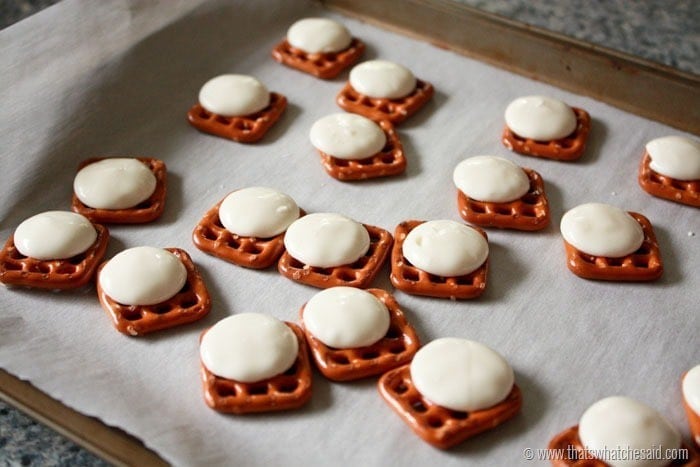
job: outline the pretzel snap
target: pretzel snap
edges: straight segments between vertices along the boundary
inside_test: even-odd
[[[591,124],[590,115],[583,109],[572,107],[572,109],[576,115],[577,125],[573,133],[564,138],[550,141],[538,141],[528,138],[524,138],[517,135],[507,126],[503,129],[502,142],[507,148],[515,152],[522,154],[539,157],[563,161],[572,161],[580,158],[584,151]]]
[[[410,294],[442,298],[459,299],[476,298],[483,293],[487,285],[488,259],[476,270],[466,275],[454,277],[444,277],[431,274],[414,266],[404,257],[402,248],[406,237],[410,231],[426,221],[411,220],[403,222],[396,227],[395,234],[395,241],[392,252],[390,280],[396,288]],[[486,238],[487,234],[478,227],[473,227]]]
[[[616,281],[650,281],[658,279],[664,271],[659,246],[650,221],[643,215],[633,212],[628,213],[643,227],[644,241],[637,251],[619,258],[614,258],[590,255],[579,250],[564,240],[567,258],[567,266],[575,274],[581,277],[589,279]]]
[[[368,232],[370,239],[370,244],[366,253],[352,264],[326,268],[311,266],[302,263],[293,257],[286,251],[281,256],[278,263],[278,269],[281,274],[291,280],[322,289],[338,286],[347,286],[361,288],[367,288],[375,278],[387,256],[393,242],[393,238],[389,232],[378,227],[362,224]]]
[[[109,236],[107,228],[99,224],[93,224],[98,236],[92,246],[82,253],[67,259],[47,260],[40,260],[22,255],[14,244],[14,235],[10,236],[0,254],[0,283],[9,285],[59,290],[79,288],[87,284],[92,278],[106,252]]]
[[[209,112],[198,103],[191,108],[188,113],[188,119],[191,125],[203,132],[243,143],[252,143],[261,139],[269,129],[281,116],[287,106],[287,97],[271,91],[269,105],[264,109],[250,115],[234,117],[226,117]]]
[[[336,99],[337,104],[343,109],[349,112],[359,114],[376,121],[387,120],[394,124],[398,124],[418,111],[434,94],[434,88],[430,83],[420,80],[416,80],[416,89],[410,94],[400,99],[374,98],[361,94],[354,89],[348,81],[338,95]]]
[[[286,39],[276,45],[272,51],[272,57],[278,62],[290,67],[312,75],[322,79],[331,79],[335,77],[348,67],[355,63],[365,50],[365,44],[357,38],[353,38],[349,46],[345,49],[339,52],[325,53],[308,53],[300,49],[293,47]]]
[[[237,414],[286,410],[298,408],[305,404],[310,398],[312,393],[312,374],[303,331],[296,324],[285,322],[292,330],[296,336],[299,344],[297,358],[293,365],[284,373],[255,383],[244,383],[216,376],[212,373],[200,362],[204,396],[205,401],[209,407],[220,412]],[[208,331],[204,330],[202,336]]]
[[[415,387],[410,375],[410,365],[405,365],[385,373],[379,380],[378,385],[379,391],[388,404],[409,426],[415,433],[427,442],[440,449],[446,449],[480,433],[496,427],[516,415],[522,406],[522,396],[519,387],[514,384],[512,390],[504,400],[496,405],[486,409],[470,412],[455,411],[438,405],[423,397]]]
[[[661,174],[653,170],[650,166],[651,158],[645,150],[640,166],[638,178],[638,182],[643,189],[651,195],[684,204],[696,207],[700,207],[700,180],[679,180]]]
[[[154,305],[125,305],[118,303],[106,294],[98,279],[97,284],[98,298],[103,308],[109,315],[118,331],[131,336],[137,336],[197,321],[207,315],[211,307],[211,302],[209,294],[203,279],[186,251],[176,248],[165,248],[181,260],[187,271],[187,278],[184,286],[176,295],[165,301]],[[108,263],[104,262],[100,267],[100,270]]]
[[[336,381],[349,381],[368,377],[384,373],[389,370],[409,362],[413,357],[420,346],[418,337],[414,329],[407,321],[404,314],[393,296],[384,290],[378,289],[366,290],[386,305],[390,315],[390,323],[388,331],[384,337],[374,344],[360,348],[340,349],[329,347],[313,335],[304,326],[304,332],[316,365],[323,375],[329,379]],[[303,324],[305,305],[300,309],[300,316]]]
[[[486,227],[495,227],[529,231],[540,230],[546,227],[550,220],[550,211],[544,188],[544,183],[539,173],[531,169],[523,168],[529,179],[530,185],[528,192],[519,199],[509,202],[489,202],[479,201],[468,197],[465,193],[458,189],[457,195],[459,212],[462,218],[470,223]]]

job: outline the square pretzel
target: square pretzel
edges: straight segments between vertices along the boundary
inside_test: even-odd
[[[645,191],[654,196],[695,207],[700,207],[700,180],[679,180],[661,174],[655,171],[650,167],[651,159],[647,151],[645,152],[640,165],[638,180],[639,184]]]
[[[130,336],[137,336],[190,323],[199,320],[209,313],[211,306],[211,300],[203,279],[186,251],[176,248],[165,248],[170,252],[177,256],[186,268],[187,274],[186,283],[176,295],[165,301],[154,305],[124,305],[117,302],[107,295],[97,280],[97,291],[99,300],[103,308],[109,315],[116,329],[120,332]],[[100,271],[108,262],[104,262],[100,267]]]
[[[139,157],[138,160],[148,167],[156,178],[156,188],[149,198],[133,207],[124,209],[109,209],[93,208],[83,204],[74,192],[71,207],[74,212],[81,214],[94,222],[103,223],[126,224],[146,223],[157,219],[164,212],[166,192],[166,166],[163,161],[152,158]],[[84,161],[79,165],[78,171],[86,166],[106,158],[92,158]]]
[[[416,80],[416,87],[412,93],[402,98],[397,99],[373,98],[360,93],[353,88],[348,81],[336,98],[337,104],[343,109],[349,112],[359,114],[376,121],[387,120],[394,124],[398,124],[415,113],[428,102],[434,93],[434,88],[430,83],[420,80]]]
[[[513,417],[519,412],[522,406],[522,396],[519,387],[514,384],[512,390],[504,400],[490,408],[469,412],[456,411],[437,405],[420,394],[413,384],[410,373],[410,365],[405,365],[385,373],[378,382],[378,389],[384,399],[391,407],[417,435],[430,444],[441,449],[447,449],[485,431],[492,429]]]
[[[109,239],[109,232],[107,228],[99,224],[93,224],[98,236],[93,244],[84,252],[71,258],[54,260],[40,260],[22,255],[14,244],[14,234],[9,237],[4,247],[0,252],[0,282],[7,285],[59,290],[80,288],[88,283],[93,277],[101,260],[105,255]]]
[[[611,258],[586,254],[564,240],[567,258],[567,266],[576,275],[588,279],[615,281],[652,281],[658,279],[663,274],[663,266],[659,246],[650,221],[643,215],[633,212],[628,213],[639,223],[642,228],[644,236],[643,243],[635,252],[620,258]]]
[[[203,108],[198,102],[188,111],[188,119],[191,125],[203,132],[242,143],[252,143],[260,140],[280,117],[288,105],[286,97],[271,91],[269,105],[260,111],[247,116],[227,117],[212,113]]]
[[[484,291],[487,285],[488,265],[488,257],[481,266],[472,272],[463,276],[445,277],[431,274],[414,266],[404,257],[402,249],[406,237],[410,231],[426,221],[411,220],[400,223],[395,230],[395,241],[392,251],[390,280],[394,287],[409,294],[452,299],[469,299],[479,297]],[[487,239],[486,233],[478,227],[472,227],[480,233]]]
[[[462,218],[468,222],[480,226],[512,229],[528,231],[541,230],[549,224],[550,218],[550,212],[547,198],[544,189],[544,183],[540,174],[531,169],[523,168],[528,177],[530,184],[528,192],[519,199],[509,202],[488,202],[480,201],[470,198],[459,189],[457,195],[459,212]]]
[[[376,154],[365,159],[353,160],[340,159],[319,150],[323,166],[329,175],[341,181],[360,180],[397,175],[405,171],[407,162],[402,145],[392,124],[387,119],[377,122],[386,135],[386,142],[383,148]]]
[[[241,414],[295,409],[304,405],[310,399],[312,392],[312,372],[305,341],[304,334],[298,326],[289,322],[284,323],[292,329],[296,336],[299,344],[298,356],[293,365],[284,373],[255,383],[244,383],[214,375],[200,362],[202,382],[205,402],[210,407],[218,412]]]
[[[357,348],[341,349],[330,347],[317,338],[304,326],[304,332],[317,368],[327,378],[334,381],[347,381],[360,379],[384,373],[389,370],[410,362],[421,344],[413,327],[409,324],[394,297],[386,291],[379,289],[368,289],[369,292],[386,305],[390,315],[390,324],[386,335],[372,345]],[[303,325],[305,305],[300,309],[300,317]]]
[[[585,110],[573,107],[572,109],[576,115],[577,125],[573,133],[566,137],[550,141],[538,141],[528,138],[524,138],[514,133],[511,129],[506,126],[503,131],[502,140],[505,147],[515,152],[522,154],[539,157],[562,161],[574,161],[581,157],[584,151],[591,125],[590,115]]]
[[[361,288],[368,288],[381,268],[382,265],[387,257],[393,241],[391,234],[387,231],[378,227],[362,224],[367,229],[370,239],[370,244],[366,253],[352,264],[326,268],[311,266],[305,264],[294,258],[286,251],[281,256],[278,263],[278,269],[281,274],[291,280],[322,289],[339,286],[345,286]]]
[[[342,51],[330,53],[308,53],[300,49],[293,47],[286,39],[279,43],[272,51],[273,58],[280,63],[290,67],[312,75],[322,79],[330,79],[334,78],[347,68],[355,63],[365,50],[365,44],[357,38],[353,38],[349,46]]]

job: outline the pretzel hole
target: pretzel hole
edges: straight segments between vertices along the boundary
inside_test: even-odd
[[[343,354],[339,353],[334,353],[330,354],[329,359],[334,363],[340,365],[346,365],[350,363],[350,362],[347,356]]]
[[[230,385],[217,385],[216,388],[216,393],[221,397],[231,397],[236,395],[236,390],[234,386]]]
[[[349,165],[349,161],[342,159],[338,159],[336,158],[334,162],[337,167],[348,167]]]
[[[17,271],[22,269],[22,265],[17,263],[13,261],[9,261],[4,263],[3,264],[4,268],[7,270]]]
[[[243,131],[251,131],[253,128],[253,123],[246,120],[237,120],[234,125],[235,128],[240,130]]]
[[[297,373],[297,362],[295,361],[293,365],[282,374],[286,376],[291,376]]]
[[[403,278],[406,280],[415,282],[419,281],[420,277],[418,271],[413,268],[405,268],[403,272]]]
[[[475,281],[475,277],[471,274],[467,274],[469,275],[458,276],[453,278],[456,284],[461,285],[473,285]]]
[[[164,314],[168,313],[172,308],[170,304],[166,302],[167,303],[162,303],[154,306],[151,310],[153,313],[161,315]]]
[[[241,243],[241,242],[234,237],[230,237],[226,242],[227,246],[233,249],[237,249],[240,247]]]
[[[650,254],[651,250],[648,244],[645,241],[640,247],[634,254],[637,255],[646,255]]]
[[[494,210],[497,214],[509,216],[514,214],[512,208],[511,208],[507,206],[501,206],[497,205]]]
[[[352,281],[356,279],[356,274],[354,271],[347,269],[339,269],[338,271],[337,269],[336,277],[341,280],[346,281]]]
[[[64,264],[60,264],[55,270],[55,273],[60,274],[68,275],[76,273],[77,269],[75,265],[63,263]]]
[[[400,342],[388,348],[389,352],[395,355],[397,355],[405,351],[405,346]]]
[[[152,203],[150,199],[148,199],[144,201],[135,206],[133,209],[137,210],[148,209],[152,206]]]
[[[671,179],[671,186],[674,188],[681,190],[685,190],[687,189],[689,184],[687,182],[683,182],[679,180],[677,180]]]
[[[51,269],[50,264],[44,262],[40,262],[35,265],[35,267],[36,271],[45,274],[51,273]]]
[[[609,266],[612,266],[617,267],[622,266],[623,263],[625,258],[623,257],[621,258],[607,258],[607,262]]]
[[[469,414],[466,412],[460,411],[450,410],[450,414],[451,418],[460,420],[464,420],[468,418]]]
[[[432,417],[428,417],[427,422],[430,427],[435,428],[439,428],[443,426],[444,424],[443,420],[441,418],[434,416],[430,416]]]
[[[393,153],[389,153],[389,154],[384,155],[381,157],[381,161],[385,164],[393,164],[396,159]]]
[[[330,268],[318,268],[314,267],[314,272],[315,272],[320,275],[327,276],[331,276],[334,269]],[[338,271],[338,275],[339,277],[342,272]]]
[[[128,321],[136,321],[142,319],[142,312],[138,308],[132,307],[128,307],[121,310],[121,317]]]
[[[447,282],[447,278],[443,277],[444,276],[439,276],[431,274],[429,274],[429,279],[431,283],[434,283],[443,284]]]
[[[385,103],[381,104],[376,108],[380,111],[384,113],[391,113],[393,112],[393,108],[394,106],[388,103]]]
[[[218,115],[215,117],[215,121],[224,125],[228,125],[231,123],[231,119],[220,115]]]
[[[375,351],[366,351],[361,354],[361,358],[364,360],[372,360],[377,358],[380,356],[379,352]]]
[[[251,384],[248,389],[248,393],[251,395],[266,395],[268,392],[268,387],[266,383],[262,383],[264,384]]]
[[[580,260],[589,264],[594,264],[596,261],[596,257],[589,255],[581,253],[579,253],[578,257],[579,255]]]
[[[299,384],[297,381],[289,381],[278,385],[277,387],[277,391],[283,393],[293,393],[298,388]]]
[[[68,262],[77,266],[82,263],[85,259],[85,252],[67,259]]]
[[[362,256],[364,257],[361,257],[351,265],[351,268],[356,269],[360,269],[364,268],[367,263],[368,263],[369,259],[367,256]]]
[[[401,336],[401,331],[396,327],[392,325],[388,330],[384,337],[386,339],[396,339]]]
[[[537,214],[534,208],[529,206],[523,206],[520,211],[520,214],[525,217],[537,217]]]
[[[402,394],[408,391],[408,387],[402,382],[400,382],[393,387],[390,388],[397,394]]]
[[[410,403],[411,408],[416,412],[420,413],[424,413],[427,412],[427,408],[420,399],[418,399],[411,402]]]
[[[566,149],[571,148],[574,144],[574,140],[569,138],[565,138],[556,142],[556,146],[558,146],[564,149]]]
[[[218,237],[216,233],[210,229],[209,228],[205,228],[200,231],[202,236],[206,239],[213,241],[217,239]]]
[[[198,300],[197,300],[196,296],[189,296],[182,300],[180,304],[181,308],[186,309],[192,308],[198,304]]]
[[[521,199],[522,202],[529,205],[534,205],[538,204],[539,200],[539,196],[537,194],[531,193],[526,193]]]
[[[661,184],[662,183],[662,179],[661,178],[658,174],[654,172],[650,172],[649,175],[650,180],[653,182]]]
[[[638,256],[640,257],[635,256],[632,260],[634,266],[640,268],[648,268],[649,266],[649,262],[647,258],[646,257]]]
[[[480,203],[478,203],[470,202],[468,208],[470,210],[476,213],[485,213],[486,209],[484,205]]]

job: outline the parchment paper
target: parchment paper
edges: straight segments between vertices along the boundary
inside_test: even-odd
[[[58,293],[19,289],[0,290],[0,365],[72,407],[134,434],[168,461],[180,465],[227,464],[234,465],[389,465],[511,465],[523,463],[523,448],[543,448],[554,434],[574,424],[588,405],[605,396],[623,393],[660,409],[688,439],[679,386],[680,374],[700,361],[698,304],[700,300],[700,217],[697,210],[650,197],[637,186],[636,175],[643,146],[649,139],[680,132],[593,101],[323,10],[309,2],[164,2],[67,0],[0,33],[3,72],[0,76],[1,193],[0,220],[3,241],[24,218],[47,209],[69,209],[75,169],[81,159],[97,156],[143,155],[163,159],[169,167],[166,211],[159,221],[144,226],[113,226],[108,256],[138,244],[187,248],[204,275],[214,300],[211,315],[200,323],[142,338],[130,338],[115,332],[92,290]],[[553,212],[553,225],[538,234],[490,230],[491,268],[486,295],[475,301],[455,302],[394,293],[424,342],[443,336],[459,336],[479,340],[503,353],[513,366],[525,398],[522,413],[504,425],[444,453],[420,441],[380,398],[373,381],[333,385],[316,373],[312,401],[300,411],[256,416],[223,416],[207,408],[202,399],[198,369],[198,333],[229,314],[254,311],[296,321],[299,307],[318,291],[284,279],[273,269],[261,272],[243,269],[202,253],[190,241],[191,232],[203,213],[232,189],[255,185],[271,186],[291,194],[307,212],[334,211],[391,230],[404,219],[459,219],[450,173],[461,159],[478,154],[498,154],[542,173]],[[311,14],[338,18],[369,46],[364,59],[385,58],[407,65],[420,78],[432,82],[438,92],[426,108],[398,128],[410,164],[405,176],[361,183],[341,183],[326,175],[307,136],[315,119],[338,110],[333,100],[348,75],[326,82],[279,65],[270,58],[270,50],[294,20]],[[558,225],[563,211],[589,200],[605,202],[648,215],[659,238],[666,270],[661,280],[650,285],[583,281],[567,271]],[[206,79],[229,72],[253,74],[290,100],[286,113],[259,145],[243,145],[200,133],[188,126],[185,116]],[[544,93],[588,110],[594,119],[586,156],[576,163],[560,163],[512,154],[499,143],[504,109],[513,97]],[[386,268],[374,285],[391,289]]]

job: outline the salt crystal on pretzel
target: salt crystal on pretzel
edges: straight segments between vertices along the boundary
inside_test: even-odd
[[[654,196],[696,207],[700,207],[700,142],[680,136],[668,136],[651,140],[647,145],[640,166],[638,180],[641,187],[646,191]]]
[[[683,375],[682,382],[682,393],[683,405],[687,416],[689,428],[696,446],[700,448],[700,364],[693,368]]]

